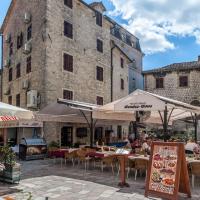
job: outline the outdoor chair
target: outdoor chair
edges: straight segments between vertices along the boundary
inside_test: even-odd
[[[192,177],[192,186],[194,189],[194,182],[195,176],[200,176],[200,162],[191,162],[190,165]]]
[[[141,173],[141,171],[145,171],[146,175],[145,173],[145,178],[147,173],[148,163],[149,161],[145,159],[141,158],[136,158],[135,161],[135,181],[137,178],[138,169]]]
[[[77,157],[77,151],[73,151],[71,152],[65,152],[65,158],[64,156],[65,160],[65,164],[66,166],[66,161],[68,160],[72,160],[71,161],[74,167],[75,161],[75,160]]]
[[[131,169],[135,169],[135,161],[133,160],[129,160],[131,159],[126,158],[125,163],[125,169],[127,172],[127,180],[129,178],[129,174]],[[120,172],[120,168],[121,170],[120,166],[120,162],[118,159],[118,171],[117,176],[119,176]]]
[[[80,162],[85,164],[85,170],[87,170],[89,166],[89,161],[92,159],[89,157],[87,157],[87,152],[84,150],[81,149],[76,152],[78,161],[78,166],[80,163]]]
[[[135,169],[135,160],[132,160],[128,159],[127,164],[127,180],[129,178],[129,174],[131,170],[131,169]]]
[[[109,156],[108,156],[101,158],[101,169],[103,173],[103,171],[105,166],[111,167],[113,176],[114,174],[114,166],[116,162],[116,157],[112,155],[111,155]]]

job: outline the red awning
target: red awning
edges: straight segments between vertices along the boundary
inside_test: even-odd
[[[19,119],[15,116],[0,116],[0,121],[15,121]]]

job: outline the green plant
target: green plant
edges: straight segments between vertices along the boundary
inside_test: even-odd
[[[48,148],[50,148],[54,147],[59,148],[60,147],[58,142],[54,141],[53,141],[49,143]]]
[[[0,147],[0,163],[2,163],[5,167],[8,166],[14,166],[16,162],[16,158],[14,153],[10,147],[8,146],[2,146],[4,147]]]

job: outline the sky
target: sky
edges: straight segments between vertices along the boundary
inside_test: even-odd
[[[142,50],[145,55],[143,59],[143,70],[147,70],[164,66],[174,63],[192,61],[197,60],[198,55],[200,55],[200,14],[199,10],[200,6],[200,0],[102,0],[107,10],[105,14],[112,18],[132,33],[139,38]],[[0,26],[2,23],[11,0],[0,0]],[[88,3],[94,2],[94,0],[84,0]]]

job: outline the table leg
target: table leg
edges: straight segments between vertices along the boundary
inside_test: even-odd
[[[125,156],[121,156],[119,157],[120,163],[120,181],[118,185],[118,186],[123,187],[129,187],[129,185],[130,184],[126,183],[125,168]]]

